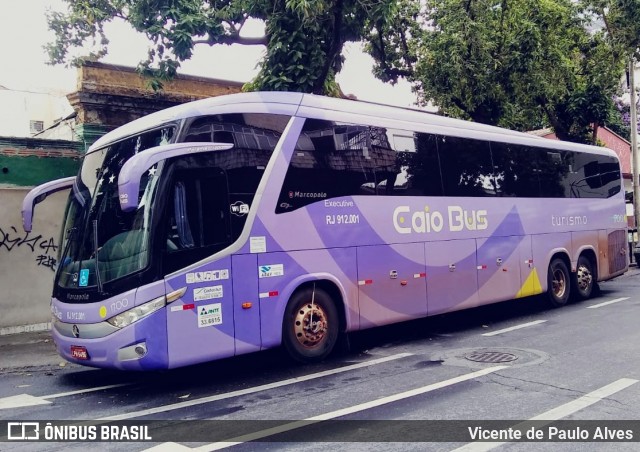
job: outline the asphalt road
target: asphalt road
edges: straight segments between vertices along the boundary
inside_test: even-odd
[[[61,362],[45,332],[0,337],[0,423],[32,421],[98,421],[97,428],[110,421],[127,421],[135,425],[150,420],[152,442],[96,442],[89,447],[99,450],[169,451],[212,450],[229,447],[234,450],[325,450],[338,447],[348,450],[431,450],[437,451],[530,450],[639,450],[640,434],[640,271],[636,268],[614,281],[601,284],[601,294],[596,298],[559,309],[548,309],[540,296],[368,331],[350,336],[351,348],[318,365],[295,365],[277,350],[167,372],[129,373],[91,369]],[[473,442],[470,429],[492,426],[498,435],[509,435],[508,426],[550,434],[553,425],[559,425],[554,438],[591,435],[586,442],[514,442],[509,438],[486,442]],[[87,443],[1,441],[0,450],[87,450]],[[592,437],[596,428],[618,429],[627,435],[625,420],[631,422],[631,442],[594,442]],[[576,421],[566,424],[552,424],[553,420]],[[7,439],[7,432],[0,431],[0,441]],[[232,443],[218,442],[233,437]]]

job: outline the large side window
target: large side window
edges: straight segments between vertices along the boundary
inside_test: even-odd
[[[602,197],[611,197],[622,191],[621,172],[619,161],[615,158],[610,156],[598,155],[597,157],[599,166],[600,182],[601,183],[600,190]]]
[[[397,196],[442,196],[443,190],[437,146],[438,137],[431,134],[414,132],[401,130],[387,129],[387,134],[392,147],[396,153],[395,163],[392,174],[380,174],[382,180],[379,184],[385,190],[379,190],[378,194]]]
[[[604,197],[612,196],[620,191],[620,169],[617,161],[607,156],[510,143],[488,141],[381,127],[338,123],[320,120],[307,119],[290,162],[275,213],[288,212],[327,198],[362,195],[407,196],[489,197],[496,196],[533,198]]]
[[[231,224],[226,173],[220,168],[191,168],[176,170],[168,195],[167,205],[168,217],[166,226],[167,230],[165,268],[167,272],[171,272],[202,259],[230,245],[232,241]]]
[[[571,155],[566,180],[566,187],[570,197],[581,198],[598,198],[602,196],[600,188],[602,187],[598,160],[596,154],[566,152]]]
[[[328,121],[307,119],[291,159],[276,209],[276,213],[288,212],[323,199],[356,195],[374,195],[379,190],[376,172],[383,174],[393,173],[395,166],[395,154],[390,147],[385,133],[368,126],[338,124]]]
[[[539,170],[537,164],[537,157],[538,153],[536,149],[517,144],[491,142],[491,148],[492,158],[494,165],[499,196],[516,197],[540,197],[540,189]]]
[[[491,155],[489,142],[485,141],[447,136],[438,137],[437,144],[445,196],[474,196],[478,197],[489,196],[495,196],[497,192],[497,183]]]
[[[611,157],[597,154],[583,153],[573,153],[566,180],[567,189],[571,197],[580,198],[606,198],[617,194],[621,188],[621,182],[620,169],[617,160]]]
[[[619,164],[615,158],[604,155],[493,142],[491,148],[498,184],[498,195],[503,196],[561,198],[606,198],[614,195],[621,190],[621,180]]]
[[[571,197],[571,186],[569,177],[571,170],[575,165],[573,153],[559,150],[540,148],[531,148],[537,155],[536,164],[539,171],[539,176],[541,192],[541,197],[554,198]]]
[[[289,117],[281,115],[261,114],[231,114],[200,117],[191,121],[183,136],[183,141],[217,142],[234,144],[231,149],[181,157],[170,162],[172,182],[167,190],[166,227],[167,233],[165,267],[166,273],[177,270],[207,257],[223,249],[236,241],[243,231],[257,188]]]

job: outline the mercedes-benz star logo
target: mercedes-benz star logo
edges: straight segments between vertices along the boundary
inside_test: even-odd
[[[72,332],[75,338],[79,338],[80,337],[80,333],[79,329],[77,325],[73,325],[72,330]]]

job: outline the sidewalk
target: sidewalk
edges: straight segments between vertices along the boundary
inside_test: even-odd
[[[60,365],[66,361],[57,354],[50,331],[43,331],[39,332],[32,332],[10,335],[0,336],[0,374],[9,371],[13,371],[24,368],[45,367],[63,367]]]

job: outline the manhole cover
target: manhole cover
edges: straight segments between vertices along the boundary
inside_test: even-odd
[[[466,355],[465,356],[466,359],[471,361],[483,363],[502,363],[514,361],[518,359],[516,355],[509,353],[494,351],[476,351]]]

